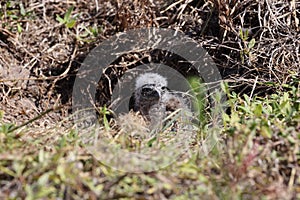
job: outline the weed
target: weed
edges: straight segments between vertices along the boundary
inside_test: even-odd
[[[245,60],[245,57],[248,57],[250,62],[251,62],[252,55],[251,52],[253,48],[255,45],[255,38],[253,38],[248,42],[249,37],[248,36],[249,32],[248,30],[244,31],[241,29],[240,28],[240,32],[239,32],[241,40],[243,41],[244,46],[243,50],[240,51],[240,57],[243,64],[244,64]]]
[[[59,23],[63,24],[68,28],[72,28],[76,25],[76,21],[77,15],[76,15],[72,17],[71,15],[74,9],[74,6],[71,6],[67,11],[62,19],[59,15],[56,15],[56,19]]]

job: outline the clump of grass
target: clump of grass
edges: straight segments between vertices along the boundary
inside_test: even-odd
[[[298,151],[300,143],[299,137],[300,117],[299,87],[289,87],[285,93],[271,95],[263,99],[259,97],[240,96],[233,92],[228,93],[228,103],[230,107],[230,114],[224,114],[224,128],[220,134],[224,139],[223,149],[215,149],[207,156],[200,156],[195,152],[163,169],[149,173],[120,172],[100,163],[86,150],[80,140],[79,133],[73,130],[62,131],[62,127],[58,127],[40,134],[39,139],[35,140],[35,134],[29,129],[16,130],[10,133],[1,128],[0,157],[0,172],[1,198],[12,198],[21,197],[29,199],[44,198],[79,198],[83,199],[98,198],[139,198],[154,199],[160,196],[171,199],[201,198],[200,197],[227,199],[242,199],[247,198],[254,199],[258,196],[271,199],[277,198],[282,199],[288,199],[299,196],[297,192],[299,163]],[[1,127],[9,125],[1,122]],[[52,142],[47,144],[47,140]]]
[[[63,24],[68,28],[73,28],[75,26],[76,22],[76,17],[77,17],[76,15],[72,17],[71,15],[73,11],[74,7],[75,6],[71,6],[66,12],[64,15],[64,17],[62,18],[58,15],[56,15],[56,20],[62,24]]]
[[[250,98],[246,95],[240,96],[233,92],[229,96],[231,115],[224,114],[225,131],[226,137],[225,155],[221,158],[222,162],[221,173],[224,179],[217,183],[218,192],[221,197],[232,198],[252,198],[255,196],[265,196],[265,198],[276,198],[289,199],[297,193],[294,186],[298,184],[296,178],[295,172],[298,168],[297,164],[299,157],[295,151],[299,146],[299,127],[300,123],[299,116],[299,88],[295,87],[291,87],[285,92],[271,95],[265,98],[255,97]],[[287,155],[293,155],[290,161]],[[259,186],[264,184],[264,188]]]

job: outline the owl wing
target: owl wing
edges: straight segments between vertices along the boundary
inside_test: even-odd
[[[177,110],[178,109],[182,108],[183,109],[187,109],[191,110],[191,107],[192,103],[190,97],[186,93],[170,90],[166,94],[165,102],[166,106],[166,110],[168,111],[172,111],[172,112]]]

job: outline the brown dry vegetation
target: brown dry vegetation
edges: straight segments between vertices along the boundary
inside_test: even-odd
[[[268,91],[281,90],[281,85],[289,82],[292,75],[299,74],[299,15],[297,11],[300,5],[298,1],[258,1],[159,1],[101,1],[97,2],[79,1],[45,1],[41,3],[37,1],[22,1],[24,9],[21,14],[19,2],[10,1],[10,6],[5,2],[1,2],[1,91],[2,109],[11,114],[4,116],[7,121],[19,123],[21,119],[27,119],[56,104],[67,104],[70,100],[72,85],[76,71],[89,51],[102,41],[118,32],[143,27],[157,27],[179,29],[200,43],[211,55],[218,66],[223,77],[234,83],[235,87],[241,85],[238,90],[250,93],[255,82],[259,83],[254,88],[257,93],[264,94]],[[67,9],[74,5],[72,17],[76,16],[76,23],[73,28],[68,28],[56,20],[56,15],[63,17]],[[45,122],[56,120],[58,116],[51,113]],[[248,46],[251,39],[255,39],[255,46],[249,49]],[[61,116],[65,116],[67,112],[62,111]],[[244,35],[241,39],[240,33],[241,29]]]
[[[241,94],[264,97],[268,94],[287,91],[287,85],[298,88],[300,83],[293,80],[299,78],[300,68],[300,2],[295,0],[258,1],[250,0],[209,0],[205,1],[187,0],[168,1],[158,0],[146,0],[86,1],[25,0],[21,1],[0,1],[0,110],[5,112],[1,123],[13,123],[19,125],[58,105],[63,105],[57,110],[49,113],[28,125],[40,128],[28,132],[34,139],[41,132],[46,141],[50,140],[43,129],[64,119],[70,114],[72,88],[77,71],[87,54],[104,40],[119,32],[144,27],[156,27],[177,29],[195,40],[207,50],[217,65],[223,77],[229,84],[231,89]],[[94,171],[93,165],[95,161],[83,150],[79,153],[84,166],[67,169],[70,174],[79,174],[83,180],[96,174],[100,178],[88,183],[75,179],[62,186],[56,185],[56,190],[63,191],[65,199],[76,198],[72,195],[75,190],[75,196],[90,199],[102,198],[167,199],[181,194],[181,198],[199,198],[198,193],[210,199],[229,199],[234,194],[245,199],[259,199],[261,195],[269,199],[299,199],[299,141],[300,123],[298,118],[287,121],[275,117],[270,121],[276,125],[270,126],[275,135],[270,138],[261,136],[255,137],[248,123],[251,118],[244,113],[244,123],[233,119],[227,121],[234,128],[225,130],[230,136],[227,141],[229,151],[217,158],[220,163],[215,164],[213,159],[202,160],[192,159],[186,163],[178,166],[171,166],[169,170],[150,174],[113,174],[102,166],[97,168],[101,173]],[[7,180],[10,184],[0,182],[0,186],[7,186],[4,191],[8,194],[10,189],[23,198],[29,194],[28,190],[22,188],[22,180],[13,179],[0,168],[0,179]],[[75,24],[60,23],[57,19],[57,15],[63,18],[70,6],[75,6],[70,16],[75,19]],[[10,163],[13,159],[2,152],[0,158]],[[28,184],[45,171],[41,171],[32,178],[25,178]],[[280,135],[287,127],[292,138]],[[102,185],[101,192],[92,187],[92,183]],[[128,185],[139,189],[131,192],[125,190]],[[58,149],[52,148],[48,152],[57,153]],[[154,188],[150,187],[153,182],[160,183]],[[235,99],[239,105],[246,102]],[[254,131],[260,133],[263,129],[258,129]],[[59,133],[52,142],[58,140]],[[271,116],[258,116],[265,119]],[[233,105],[231,111],[236,111]],[[28,154],[29,150],[23,153]]]

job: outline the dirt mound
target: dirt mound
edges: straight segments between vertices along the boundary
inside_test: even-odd
[[[243,1],[239,0],[229,1],[182,1],[152,1],[148,0],[136,1],[121,0],[113,2],[109,1],[44,1],[2,2],[0,12],[1,21],[0,36],[0,97],[1,105],[0,110],[7,112],[3,120],[18,124],[39,114],[43,111],[56,105],[64,104],[63,108],[55,113],[50,113],[41,122],[37,122],[39,126],[47,124],[65,117],[70,111],[72,87],[77,70],[86,55],[96,46],[109,37],[114,35],[118,32],[145,27],[158,27],[175,29],[184,33],[195,40],[205,48],[213,58],[219,68],[222,75],[240,92],[255,92],[259,94],[278,89],[283,84],[288,84],[291,79],[299,74],[300,67],[299,60],[300,32],[299,17],[300,3],[296,1],[277,1],[271,4],[268,0],[258,1]]]

